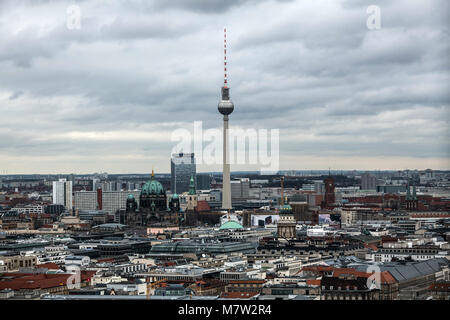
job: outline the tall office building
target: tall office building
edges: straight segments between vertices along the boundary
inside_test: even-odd
[[[74,193],[74,203],[75,209],[82,210],[94,210],[99,209],[98,206],[97,191],[77,191],[75,192]]]
[[[94,191],[97,190],[97,185],[100,181],[101,180],[97,178],[93,178],[91,181],[90,191]]]
[[[232,200],[243,199],[247,199],[249,198],[249,194],[250,182],[248,178],[239,178],[241,179],[236,179],[231,181],[231,196]]]
[[[302,190],[307,191],[312,191],[318,194],[324,194],[325,192],[325,185],[323,181],[312,181],[315,183],[307,184],[303,184],[302,186]]]
[[[335,197],[335,186],[334,179],[330,176],[324,180],[325,187],[325,191],[324,198],[321,204],[322,209],[323,208],[327,208],[331,205],[335,203],[336,198]]]
[[[196,163],[194,153],[179,153],[177,154],[172,154],[171,163],[171,189],[172,193],[180,194],[189,191],[189,186],[191,177],[194,177],[196,186]]]
[[[377,180],[376,176],[370,174],[370,173],[367,172],[361,175],[361,189],[364,190],[376,190],[377,186],[378,178]]]
[[[200,190],[207,190],[211,189],[211,175],[209,174],[197,174],[197,189]]]
[[[226,29],[224,29],[224,84],[222,88],[222,95],[221,100],[218,105],[218,110],[223,116],[223,181],[222,204],[222,209],[228,210],[232,209],[231,196],[230,171],[229,152],[228,126],[229,116],[234,110],[234,105],[230,99],[230,90],[227,84],[227,78],[226,41]]]
[[[72,210],[73,206],[72,187],[72,181],[67,181],[67,179],[60,179],[57,181],[53,181],[53,187],[52,185],[53,193],[53,204],[59,204],[64,206],[68,210]]]

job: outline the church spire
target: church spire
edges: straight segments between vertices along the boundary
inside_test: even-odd
[[[411,196],[410,189],[409,180],[407,184],[407,188],[406,199],[404,200],[411,200]]]
[[[189,195],[194,195],[196,194],[196,190],[195,183],[193,175],[191,175],[189,187]]]

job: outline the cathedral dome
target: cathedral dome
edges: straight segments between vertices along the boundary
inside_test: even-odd
[[[150,195],[165,194],[165,192],[164,188],[160,182],[156,180],[152,177],[152,180],[149,181],[145,183],[143,187],[142,186],[141,194],[146,195]]]
[[[127,197],[127,199],[132,200],[134,199],[134,195],[133,194],[129,194]]]
[[[283,214],[288,214],[292,213],[292,207],[288,204],[284,205],[280,208],[280,213]]]
[[[230,230],[239,229],[243,229],[243,226],[239,223],[235,221],[228,221],[224,223],[223,223],[219,229],[222,230]]]
[[[172,195],[172,199],[179,199],[179,197],[177,193],[175,193]]]

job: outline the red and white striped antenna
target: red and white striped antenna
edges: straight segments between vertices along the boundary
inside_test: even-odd
[[[226,28],[224,28],[224,88],[227,88],[227,64],[226,55],[227,51],[226,36]]]

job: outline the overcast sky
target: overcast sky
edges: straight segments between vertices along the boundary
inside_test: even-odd
[[[269,0],[126,0],[82,1],[0,0],[0,173],[90,173],[95,172],[124,173],[169,172],[171,150],[176,143],[171,140],[171,133],[178,128],[193,128],[193,121],[203,121],[203,128],[220,128],[223,120],[216,110],[222,83],[223,26],[228,30],[229,82],[235,109],[230,118],[230,127],[280,129],[280,166],[284,169],[450,169],[450,36],[449,29],[450,13],[449,0],[339,0]],[[377,4],[381,10],[381,30],[367,29],[367,6]],[[67,8],[77,4],[81,10],[80,29],[69,29]],[[198,171],[210,171],[218,168],[201,166]],[[231,170],[248,169],[242,166]]]

